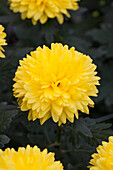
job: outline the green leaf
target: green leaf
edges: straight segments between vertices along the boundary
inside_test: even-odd
[[[107,60],[105,64],[104,62],[101,66],[101,75],[100,73],[101,79],[101,83],[100,92],[98,97],[98,101],[104,100],[106,105],[108,106],[112,106],[113,104],[113,78],[112,80],[113,74],[113,60],[109,60],[108,62]]]
[[[113,33],[113,27],[108,25],[103,25],[101,29],[96,29],[92,30],[87,33],[89,35],[93,38],[93,40],[98,42],[102,44],[109,43],[113,43],[113,37],[112,39]]]
[[[19,111],[17,110],[10,110],[3,113],[0,113],[0,148],[4,147],[4,145],[8,143],[10,140],[11,139],[4,134],[6,129],[7,129],[12,121],[13,118],[17,115]]]
[[[6,131],[6,127],[7,129],[8,127],[12,121],[13,118],[18,114],[19,110],[9,110],[11,111],[7,111],[5,112],[0,114],[0,133],[3,133],[5,129]]]
[[[0,115],[7,111],[14,110],[18,109],[17,108],[17,106],[13,105],[7,105],[7,103],[3,102],[5,103],[0,103]]]
[[[5,144],[9,143],[10,140],[9,137],[8,137],[5,135],[0,134],[0,148],[3,148]]]
[[[113,35],[113,25],[105,24],[107,25],[104,25],[100,28],[102,29],[95,29],[87,32],[87,35],[91,36],[93,40],[94,41],[99,43],[97,48],[93,49],[95,48],[90,49],[90,52],[93,52],[95,56],[96,55],[97,57],[101,57],[104,56],[104,59],[112,57],[113,59],[113,37],[112,39]],[[93,50],[97,51],[96,52],[96,54],[95,54]]]
[[[8,5],[8,1],[6,0],[0,0],[0,15],[7,14],[9,13]]]
[[[81,133],[83,135],[88,137],[92,137],[92,134],[86,123],[83,118],[76,120],[75,128],[77,133]]]

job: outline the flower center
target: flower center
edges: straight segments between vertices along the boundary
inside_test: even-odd
[[[57,85],[58,88],[60,85],[60,81]]]

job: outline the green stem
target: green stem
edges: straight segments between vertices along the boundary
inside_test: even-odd
[[[57,136],[57,143],[60,144],[61,142],[61,137],[62,131],[62,127],[60,127],[62,126],[58,127]]]
[[[113,118],[113,113],[108,115],[107,115],[96,119],[96,122],[101,122],[106,121],[112,118]]]
[[[60,146],[60,144],[56,142],[51,144],[47,147],[49,148],[57,146]]]
[[[61,150],[62,153],[74,152],[73,151],[78,153],[79,152],[83,152],[90,153],[94,151],[95,150],[89,149],[91,150],[79,149],[71,149],[73,150],[68,149],[66,150]]]

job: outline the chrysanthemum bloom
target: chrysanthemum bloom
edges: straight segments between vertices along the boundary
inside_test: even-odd
[[[98,73],[96,71],[95,73],[96,65],[92,63],[92,59],[88,56],[76,51],[74,47],[69,50],[67,45],[64,46],[61,44],[56,43],[55,45],[53,42],[50,49],[44,45],[43,48],[39,47],[29,55],[28,55],[20,61],[20,65],[16,71],[14,81],[17,82],[13,85],[14,89],[14,96],[18,98],[18,102],[22,111],[29,111],[28,119],[31,120],[40,119],[41,124],[51,117],[55,122],[59,122],[59,126],[63,123],[65,124],[67,118],[70,122],[74,122],[74,113],[77,119],[78,117],[78,110],[89,114],[88,105],[92,107],[94,106],[94,102],[90,98],[89,96],[97,96],[98,91],[95,85],[99,85],[98,79],[101,79],[97,76],[94,76]]]
[[[6,40],[4,38],[6,37],[6,33],[2,32],[4,31],[4,28],[1,24],[0,26],[0,56],[1,58],[5,58],[5,55],[3,54],[4,50],[2,47],[2,46],[7,45]]]
[[[21,18],[23,19],[30,18],[32,19],[32,23],[35,25],[37,23],[38,19],[42,25],[43,24],[47,21],[48,18],[54,18],[56,17],[59,23],[62,24],[64,20],[63,15],[64,14],[68,17],[70,17],[70,13],[69,15],[68,10],[77,10],[79,7],[77,2],[80,0],[9,0],[10,4],[10,9],[14,11],[15,13],[20,12],[21,14]]]
[[[91,170],[113,170],[113,136],[112,136],[110,137],[109,138],[109,142],[102,142],[102,145],[99,145],[97,148],[97,152],[99,153],[95,153],[91,156],[94,158],[90,160],[91,167],[90,165],[89,168]]]
[[[47,149],[46,149],[41,152],[39,148],[36,146],[33,147],[33,148],[28,145],[27,146],[26,148],[20,147],[16,152],[13,148],[11,149],[7,148],[5,151],[0,150],[0,169],[3,170],[63,170],[63,165],[59,162],[61,161],[56,161],[55,162],[54,153],[47,153]]]

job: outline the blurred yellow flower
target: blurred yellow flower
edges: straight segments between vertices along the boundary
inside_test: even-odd
[[[109,142],[105,142],[103,141],[101,146],[100,144],[97,148],[97,153],[95,153],[91,156],[94,158],[90,160],[91,167],[90,165],[89,168],[91,170],[113,170],[113,136],[112,136],[110,137],[109,138]]]
[[[48,18],[54,18],[56,17],[59,23],[62,24],[64,20],[63,15],[64,14],[68,17],[70,17],[70,13],[69,15],[68,10],[77,10],[79,7],[77,2],[80,0],[77,0],[45,0],[9,0],[10,4],[10,9],[14,11],[15,13],[19,12],[21,13],[21,17],[22,19],[31,18],[34,25],[37,24],[38,19],[42,25],[43,24],[47,21]]]
[[[53,121],[59,123],[60,126],[63,122],[65,124],[67,118],[70,122],[74,122],[74,114],[78,119],[78,110],[79,110],[89,115],[88,105],[92,107],[94,106],[94,102],[90,98],[89,96],[97,96],[98,91],[95,85],[99,85],[98,79],[101,79],[97,76],[94,76],[98,73],[96,71],[95,73],[96,65],[92,63],[92,59],[88,56],[76,51],[74,47],[69,50],[67,45],[63,46],[62,44],[58,43],[51,43],[51,49],[43,45],[43,48],[39,47],[29,55],[28,55],[20,61],[20,65],[16,71],[14,81],[16,82],[13,86],[14,96],[18,98],[18,102],[20,106],[22,111],[29,111],[28,119],[31,120],[40,119],[40,123],[43,124],[48,118],[52,117]]]
[[[0,26],[0,56],[1,58],[5,58],[5,55],[3,54],[4,50],[2,47],[2,46],[7,45],[6,40],[4,38],[6,37],[6,33],[2,32],[4,31],[4,28],[1,24]]]
[[[26,148],[22,147],[19,148],[18,151],[15,151],[12,147],[12,149],[7,148],[5,151],[2,151],[0,148],[0,169],[3,170],[63,170],[63,167],[60,161],[55,161],[54,154],[55,153],[47,153],[47,149],[46,149],[41,152],[39,148],[36,146],[33,147],[33,148],[28,145],[27,146]]]

